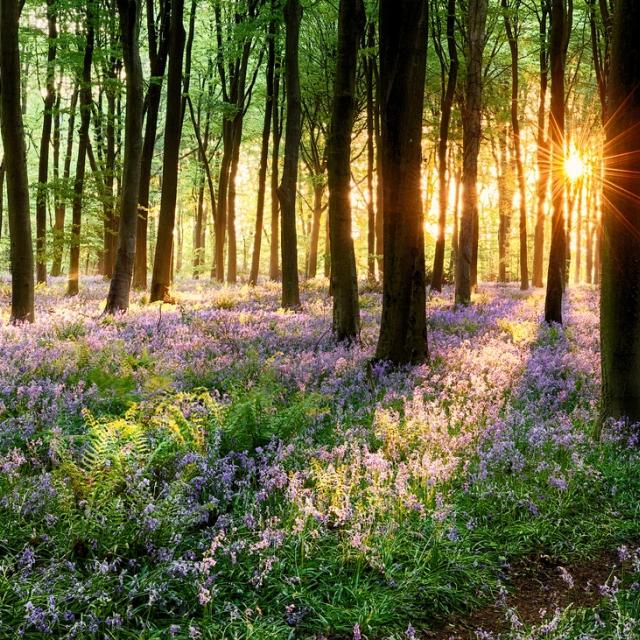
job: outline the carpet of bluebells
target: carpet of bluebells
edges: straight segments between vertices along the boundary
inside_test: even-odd
[[[429,302],[430,364],[396,371],[373,361],[381,298],[375,290],[362,291],[362,342],[353,348],[337,345],[330,334],[331,304],[323,284],[305,284],[302,313],[279,311],[279,286],[216,288],[208,282],[188,281],[177,287],[177,306],[149,304],[138,294],[127,316],[102,317],[106,284],[87,278],[78,298],[64,298],[60,280],[37,292],[37,322],[32,326],[8,326],[8,284],[0,285],[0,638],[94,638],[423,639],[453,616],[502,598],[512,564],[543,555],[560,564],[597,557],[603,551],[619,550],[627,569],[600,586],[602,597],[596,608],[552,611],[533,627],[506,609],[512,628],[503,638],[601,640],[640,638],[640,453],[632,433],[610,424],[597,443],[593,437],[598,411],[599,372],[597,294],[592,288],[573,288],[566,299],[566,329],[542,325],[543,292],[522,293],[513,287],[483,286],[469,308],[454,309],[450,290]],[[477,629],[475,638],[495,638],[490,630]]]

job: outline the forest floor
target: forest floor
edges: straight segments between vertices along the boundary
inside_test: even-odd
[[[483,285],[469,308],[453,309],[451,289],[429,301],[430,364],[396,371],[371,363],[378,327],[380,293],[365,288],[361,297],[363,324],[360,345],[350,349],[334,343],[330,331],[331,306],[322,283],[306,283],[300,314],[278,310],[279,286],[221,288],[204,281],[185,281],[176,288],[177,305],[149,305],[138,295],[127,316],[101,317],[107,285],[87,278],[78,298],[64,298],[62,280],[37,290],[37,322],[32,326],[8,327],[9,287],[0,285],[0,638],[210,638],[369,640],[395,639],[628,640],[640,637],[640,453],[636,437],[610,424],[599,443],[593,440],[599,393],[598,302],[595,288],[574,288],[566,296],[566,329],[542,325],[542,291],[522,293],[514,286]]]

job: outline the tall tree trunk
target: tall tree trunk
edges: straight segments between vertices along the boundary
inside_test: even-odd
[[[318,254],[319,240],[322,214],[325,208],[323,202],[323,198],[325,190],[324,176],[313,176],[316,178],[313,183],[313,192],[314,196],[313,203],[313,212],[309,248],[309,260],[307,274],[307,278],[315,278],[317,274]]]
[[[513,175],[511,159],[508,152],[507,129],[506,124],[499,124],[498,145],[499,151],[497,155],[498,169],[498,198],[499,204],[498,255],[499,259],[498,268],[498,282],[505,284],[508,280],[511,228],[511,222],[513,202]]]
[[[36,277],[38,283],[47,283],[47,263],[46,240],[47,218],[47,194],[49,153],[53,116],[53,110],[56,98],[54,81],[55,77],[55,64],[57,45],[57,34],[56,15],[52,0],[47,0],[48,43],[46,89],[46,94],[44,100],[44,110],[38,170],[38,181],[36,199]]]
[[[438,235],[435,248],[431,289],[438,292],[442,290],[444,267],[446,216],[449,198],[449,192],[447,176],[447,159],[448,139],[452,108],[456,90],[458,69],[459,64],[455,36],[455,16],[456,0],[447,0],[447,41],[449,57],[449,68],[446,89],[442,97],[438,149],[439,216],[438,223]]]
[[[167,83],[167,102],[164,146],[162,188],[157,237],[150,295],[150,301],[170,301],[171,269],[171,260],[176,208],[179,157],[182,123],[182,69],[185,40],[185,32],[183,22],[184,0],[171,0],[170,48]]]
[[[284,11],[286,32],[285,55],[285,74],[287,113],[285,137],[285,151],[282,177],[277,194],[280,202],[281,216],[282,278],[282,308],[293,309],[300,307],[297,248],[296,217],[295,209],[298,169],[298,161],[301,132],[301,105],[298,58],[300,25],[302,17],[302,7],[299,0],[287,0]]]
[[[426,321],[426,303],[423,217],[421,191],[422,121],[426,65],[427,33],[427,3],[422,0],[412,0],[399,4],[391,0],[380,0],[380,74],[382,129],[382,147],[384,246],[383,302],[380,333],[375,358],[399,364],[424,362],[428,357]]]
[[[554,322],[562,323],[562,303],[565,274],[566,244],[564,206],[565,178],[564,171],[564,158],[565,102],[564,81],[566,54],[569,30],[569,22],[566,10],[566,0],[551,0],[551,32],[550,41],[551,89],[550,138],[552,157],[552,204],[553,210],[551,244],[550,250],[545,303],[545,322],[550,323]]]
[[[367,277],[370,282],[375,282],[376,276],[375,268],[376,262],[376,214],[374,184],[375,160],[375,128],[374,124],[375,114],[375,99],[374,66],[373,53],[369,52],[368,56],[364,59],[366,86],[366,119],[367,141],[367,269]],[[366,47],[373,49],[375,41],[375,24],[371,21],[367,28]]]
[[[67,295],[77,295],[79,291],[79,271],[81,227],[85,171],[87,152],[89,145],[89,130],[91,115],[92,100],[91,85],[91,72],[94,44],[94,18],[92,1],[87,6],[87,31],[79,98],[80,106],[80,126],[78,134],[78,145],[72,207],[72,219],[69,274],[68,278]]]
[[[487,0],[470,0],[465,17],[467,34],[466,57],[467,61],[466,82],[462,113],[463,135],[463,200],[460,230],[459,248],[456,272],[455,300],[457,304],[470,304],[471,292],[477,278],[477,240],[479,232],[478,216],[477,168],[481,134],[482,91],[482,63],[488,6]]]
[[[0,76],[2,85],[0,93],[1,130],[4,152],[10,160],[6,165],[7,194],[8,198],[10,239],[10,253],[12,285],[11,323],[34,321],[34,289],[33,256],[25,139],[21,106],[21,66],[19,48],[18,28],[20,9],[19,0],[3,0],[0,4]]]
[[[640,19],[640,4],[634,0],[616,0],[615,4],[611,51],[611,63],[607,91],[609,119],[606,128],[606,143],[603,220],[601,310],[602,410],[603,418],[624,419],[637,425],[640,420],[640,183],[637,178],[640,167],[640,49],[637,42]]]
[[[597,223],[594,208],[595,204],[594,193],[595,181],[592,177],[587,183],[586,194],[586,218],[585,222],[586,242],[586,271],[585,280],[587,284],[593,283],[593,264],[594,230]]]
[[[358,48],[364,27],[365,14],[362,0],[340,0],[338,27],[338,43],[331,122],[328,143],[328,168],[331,259],[332,263],[331,282],[333,297],[333,331],[338,341],[352,341],[357,338],[360,323],[356,263],[352,233],[351,190],[351,140],[355,110],[356,77]]]
[[[142,146],[143,92],[143,81],[138,38],[138,22],[140,10],[139,0],[118,0],[118,6],[124,63],[126,74],[126,110],[123,185],[121,197],[118,244],[115,265],[106,304],[105,313],[113,313],[127,310],[135,260],[137,218]]]
[[[550,9],[550,0],[542,0],[541,11],[539,16],[540,76],[540,93],[538,110],[536,154],[538,173],[536,192],[537,198],[537,207],[534,240],[534,251],[532,283],[534,287],[543,287],[544,248],[545,210],[550,165],[549,148],[545,128],[546,99],[548,86],[549,56],[547,32],[547,21]]]
[[[518,13],[520,4],[519,0],[515,0],[513,5],[507,0],[502,0],[503,15],[511,56],[512,93],[511,102],[511,118],[514,146],[514,152],[517,174],[519,198],[520,282],[520,288],[525,291],[529,286],[528,263],[527,228],[526,201],[526,178],[523,165],[522,150],[519,116],[519,44],[518,40],[520,22]],[[512,15],[511,11],[515,11]]]
[[[141,170],[138,200],[139,204],[138,219],[136,230],[136,245],[133,286],[138,289],[147,289],[147,248],[149,197],[153,156],[155,147],[163,80],[168,52],[168,35],[170,20],[170,0],[160,0],[161,22],[159,33],[156,33],[153,8],[153,0],[147,0],[147,29],[149,41],[149,52],[151,76],[146,98],[146,119],[141,161]]]
[[[279,153],[282,129],[280,119],[279,105],[280,101],[280,86],[281,64],[277,55],[275,64],[274,75],[272,133],[271,176],[270,180],[271,192],[271,237],[269,278],[276,282],[280,277],[280,262],[279,243],[280,233],[279,224],[280,220],[279,201],[277,193],[279,178]]]
[[[269,28],[269,38],[266,74],[266,91],[265,108],[262,133],[262,138],[258,184],[258,191],[254,242],[249,283],[255,286],[258,279],[263,229],[264,205],[266,189],[266,180],[270,135],[274,104],[275,45],[277,26],[276,20],[272,18]]]

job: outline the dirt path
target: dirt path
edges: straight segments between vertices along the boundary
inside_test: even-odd
[[[438,630],[425,632],[424,637],[430,640],[477,640],[476,631],[480,629],[497,637],[511,629],[509,611],[516,612],[518,620],[526,624],[541,624],[551,620],[557,607],[562,610],[571,605],[576,608],[588,608],[596,606],[601,599],[600,585],[610,584],[613,578],[620,575],[625,565],[620,560],[616,551],[599,555],[590,561],[563,566],[544,556],[514,566],[509,572],[508,593],[502,601],[469,614],[452,619]]]

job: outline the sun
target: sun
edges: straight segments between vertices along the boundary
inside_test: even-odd
[[[565,174],[570,182],[575,182],[583,176],[585,172],[585,164],[581,157],[576,150],[572,150],[565,158],[564,167]]]

